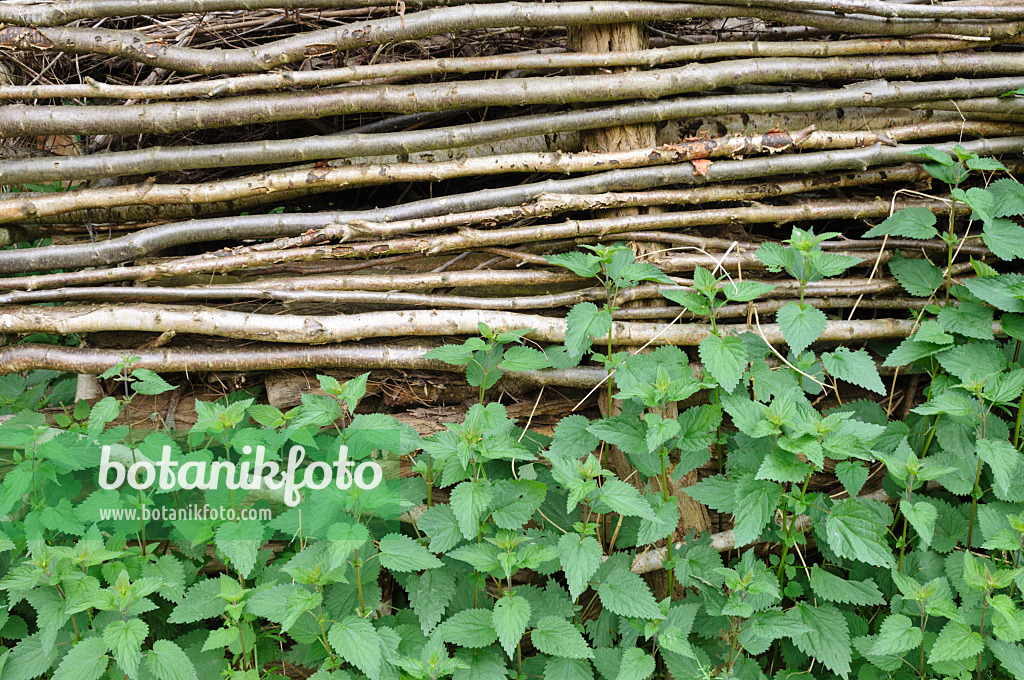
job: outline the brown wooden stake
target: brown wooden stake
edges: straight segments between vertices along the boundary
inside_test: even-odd
[[[588,53],[630,51],[648,49],[648,42],[645,26],[635,23],[616,24],[569,27],[568,42],[570,49]],[[596,152],[622,151],[656,146],[656,127],[652,124],[637,124],[581,131],[581,139],[584,150]],[[693,529],[702,532],[710,529],[710,521],[706,508],[684,493],[681,487],[694,485],[698,478],[694,472],[684,476],[678,483],[672,483],[671,494],[679,499],[679,523],[670,540],[679,541]],[[636,486],[640,487],[640,480],[623,453],[617,447],[609,447],[605,452],[604,464],[622,479],[626,479]],[[663,570],[646,575],[658,598],[665,597],[669,592],[668,573]],[[642,208],[627,207],[605,210],[598,213],[601,217],[626,216],[661,210],[657,207]],[[659,245],[647,242],[629,242],[638,259],[653,251]],[[603,398],[600,402],[604,415],[612,415],[620,410],[620,405]],[[676,417],[679,412],[674,402],[665,410],[664,417]],[[660,303],[656,300],[638,300],[626,306],[644,306]],[[606,535],[610,536],[615,526],[608,526]],[[618,72],[636,69],[618,68],[611,71]]]

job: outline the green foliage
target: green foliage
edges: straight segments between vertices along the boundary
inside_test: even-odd
[[[463,367],[481,397],[463,418],[424,438],[388,415],[364,412],[368,373],[345,382],[319,375],[320,391],[285,413],[243,393],[196,406],[198,421],[188,432],[136,431],[111,425],[136,399],[174,387],[126,356],[102,376],[119,390],[92,406],[77,406],[51,427],[37,410],[66,400],[67,377],[34,374],[0,378],[0,439],[5,474],[0,496],[0,673],[5,680],[129,678],[133,680],[279,679],[282,658],[315,680],[525,678],[588,680],[816,678],[1024,678],[1024,458],[1020,434],[1024,382],[1024,277],[975,261],[975,275],[952,281],[946,263],[896,254],[888,265],[905,292],[923,299],[913,336],[892,345],[842,343],[827,315],[806,294],[811,284],[840,275],[860,260],[837,253],[835,234],[794,228],[786,242],[764,242],[756,255],[769,271],[793,278],[792,299],[750,333],[734,335],[717,321],[723,307],[750,304],[774,286],[697,267],[691,285],[681,286],[621,245],[589,246],[548,260],[600,285],[606,300],[576,304],[567,315],[564,347],[527,345],[532,330],[479,328],[481,335],[431,350],[428,357]],[[381,488],[307,488],[292,508],[281,488],[94,489],[102,446],[119,460],[238,461],[262,445],[277,464],[301,446],[305,472],[326,465],[344,444],[352,462],[379,461],[390,470]],[[1008,176],[975,187],[978,173],[1004,173],[1001,163],[925,147],[926,167],[972,215],[940,236],[935,214],[917,207],[898,211],[865,236],[942,240],[951,258],[967,225],[999,256],[1018,256],[1024,190]],[[592,360],[608,372],[608,398],[620,400],[621,410],[604,418],[569,413],[548,434],[524,431],[486,392],[504,372],[566,368]],[[664,297],[708,326],[692,354],[670,346],[641,354],[616,347],[614,316],[624,291],[643,282],[660,284]],[[152,508],[195,498],[235,510],[272,508],[272,520],[127,521],[103,515],[105,507]],[[890,418],[882,366],[920,373],[925,396],[902,421]],[[680,536],[679,511],[694,500],[721,514],[721,535]],[[698,468],[715,471],[689,487],[679,481]],[[412,476],[399,477],[399,457],[411,460]]]

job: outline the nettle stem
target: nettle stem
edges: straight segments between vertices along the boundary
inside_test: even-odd
[[[955,232],[955,220],[957,199],[953,197],[949,212],[947,240],[947,264],[945,282],[945,301],[948,306],[950,298],[950,290],[952,283],[952,269],[954,254],[954,245],[956,241]]]

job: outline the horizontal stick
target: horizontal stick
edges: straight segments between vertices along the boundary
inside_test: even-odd
[[[192,334],[281,343],[326,344],[377,338],[476,335],[481,321],[497,331],[532,328],[529,338],[539,342],[564,342],[566,323],[563,318],[496,311],[470,310],[419,310],[324,316],[306,316],[259,314],[204,307],[136,304],[132,305],[65,305],[57,307],[0,306],[0,329],[15,334],[49,332],[67,335],[100,332],[131,332]],[[621,346],[658,345],[695,346],[711,332],[708,324],[651,324],[635,322],[614,322],[613,334]],[[830,321],[818,340],[823,342],[899,338],[908,336],[914,327],[912,320],[877,319],[866,321]],[[783,343],[784,339],[778,325],[763,324],[759,326],[731,325],[721,327],[725,332],[762,334],[769,343]]]
[[[750,17],[789,25],[810,26],[838,32],[896,36],[931,34],[995,38],[1019,36],[1021,22],[948,23],[938,19],[899,19],[847,16],[760,7],[749,8],[688,3],[596,0],[588,2],[509,3],[477,4],[430,9],[394,17],[359,22],[307,32],[255,47],[214,50],[199,49],[155,40],[137,31],[79,27],[6,27],[0,31],[0,48],[114,56],[163,69],[210,75],[266,71],[314,56],[363,47],[421,39],[436,35],[489,28],[569,26],[703,18]]]
[[[712,0],[713,4],[721,4],[748,7],[770,7],[789,10],[834,12],[844,14],[854,14],[893,18],[969,19],[974,20],[1001,19],[1008,20],[1024,19],[1024,7],[1015,5],[942,3],[944,4],[914,4],[898,2],[867,0]],[[700,3],[706,0],[689,0]]]
[[[745,57],[829,57],[863,54],[907,54],[956,51],[976,48],[977,42],[934,38],[902,39],[883,38],[844,40],[829,42],[782,42],[746,41],[676,46],[627,52],[585,53],[503,54],[479,57],[447,57],[301,71],[291,71],[152,85],[128,85],[99,82],[87,77],[84,83],[69,83],[9,86],[0,89],[0,100],[103,98],[110,99],[155,100],[212,97],[256,91],[303,87],[321,87],[369,79],[473,73],[487,71],[536,70],[640,66],[649,68],[670,63]]]
[[[612,167],[623,168],[657,165],[701,158],[715,158],[773,153],[790,148],[811,149],[851,148],[881,142],[891,143],[923,137],[968,134],[1003,136],[1024,134],[1024,127],[1001,123],[940,121],[867,132],[824,131],[776,132],[752,136],[728,136],[717,139],[687,141],[660,147],[598,154],[549,152],[477,156],[447,161],[349,165],[335,162],[328,167],[305,166],[198,184],[139,184],[56,192],[14,193],[0,199],[0,223],[29,221],[35,223],[48,217],[81,211],[82,221],[103,222],[85,211],[131,206],[233,205],[258,199],[257,203],[277,203],[300,196],[356,186],[415,181],[435,181],[465,177],[528,172],[598,172]],[[818,190],[831,186],[853,186],[873,181],[890,182],[926,176],[918,167],[808,180],[783,180],[770,185],[764,183],[745,187],[746,195],[731,189],[676,192],[667,201],[702,202],[732,198],[750,199],[793,192],[807,188]],[[568,204],[565,209],[583,209],[579,197]],[[637,201],[655,200],[651,197],[636,197]],[[633,202],[628,205],[655,205]]]
[[[141,150],[56,158],[28,158],[0,162],[0,184],[21,184],[27,182],[69,180],[126,175],[145,175],[165,171],[311,161],[339,158],[411,153],[440,149],[450,149],[527,136],[734,113],[748,114],[827,110],[848,107],[876,107],[972,97],[999,96],[1021,86],[1019,77],[923,82],[866,82],[839,89],[768,94],[763,93],[676,99],[502,119],[431,129],[363,135],[333,135],[292,139],[205,145],[197,147],[155,147]]]
[[[163,373],[241,372],[301,368],[433,370],[460,373],[465,369],[422,357],[437,345],[400,347],[390,346],[317,346],[289,347],[261,345],[251,348],[223,350],[170,348],[117,350],[76,348],[28,343],[0,348],[0,375],[36,369],[56,370],[82,374],[99,374],[128,357],[138,357],[139,361],[133,364],[133,368],[145,368]],[[588,389],[599,383],[606,375],[604,368],[581,366],[576,368],[504,373],[510,379],[536,385],[556,385]]]
[[[133,234],[95,243],[55,246],[5,251],[0,258],[0,273],[16,273],[52,269],[64,269],[126,262],[174,246],[218,239],[267,238],[298,235],[309,229],[359,220],[366,222],[383,222],[508,205],[519,205],[546,193],[591,193],[708,181],[719,181],[851,168],[865,169],[870,166],[921,159],[908,153],[913,147],[901,146],[789,155],[716,163],[703,176],[695,175],[692,164],[615,171],[567,180],[549,181],[427,200],[388,208],[352,213],[329,212],[309,214],[247,216],[194,221],[154,227]],[[967,151],[987,155],[1018,151],[1024,144],[1024,138],[1010,138],[966,142],[962,145]],[[643,227],[642,221],[626,226],[623,231]]]
[[[165,134],[215,128],[378,112],[409,113],[454,109],[608,102],[629,99],[656,99],[747,84],[772,84],[792,81],[855,80],[893,78],[1016,75],[1024,74],[1024,54],[997,52],[954,52],[934,54],[819,58],[759,58],[682,66],[643,72],[465,81],[406,85],[358,86],[308,92],[291,92],[194,101],[83,107],[11,105],[0,107],[0,137],[158,133]],[[1021,78],[1011,90],[1024,85]]]

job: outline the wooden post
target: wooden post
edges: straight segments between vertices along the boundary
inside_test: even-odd
[[[588,53],[632,51],[647,49],[648,41],[644,25],[635,23],[614,24],[573,27],[568,28],[568,44],[571,50]],[[656,128],[654,124],[637,124],[581,131],[581,139],[585,151],[603,152],[656,147]],[[681,491],[681,487],[694,485],[697,480],[696,472],[691,472],[675,483],[669,493],[679,498],[679,524],[670,540],[679,541],[693,529],[702,532],[710,529],[710,521],[706,508]],[[622,452],[612,446],[606,453],[605,465],[623,479],[630,478],[633,469]],[[668,591],[665,571],[652,574],[652,586],[659,597],[664,597]],[[602,216],[619,216],[640,214],[641,208],[621,208],[602,211]],[[656,245],[645,242],[630,242],[631,246],[638,257],[654,251]],[[607,405],[606,399],[601,401],[603,411],[613,414],[619,410],[618,404]],[[671,403],[663,416],[672,418],[678,415],[677,405]],[[621,72],[635,69],[623,67],[610,70]],[[657,301],[637,301],[638,306]],[[636,481],[637,477],[633,475],[630,481]]]

